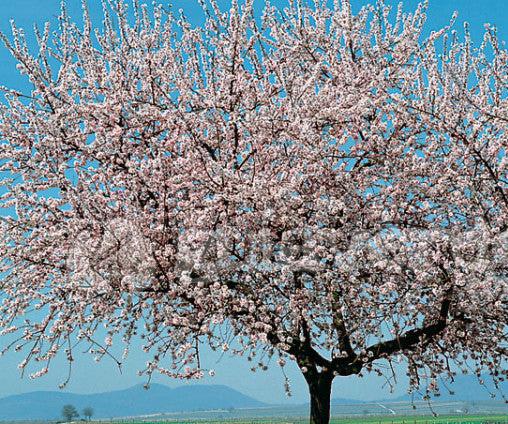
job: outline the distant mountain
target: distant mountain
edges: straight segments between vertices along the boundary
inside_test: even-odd
[[[357,400],[353,399],[341,398],[333,398],[331,401],[331,405],[350,405],[361,404],[366,402],[368,401]]]
[[[485,382],[485,386],[480,385],[476,376],[468,375],[460,375],[455,377],[454,384],[439,382],[440,392],[440,396],[433,397],[433,401],[442,402],[465,401],[480,401],[503,400],[500,392],[496,389],[487,375],[483,379]],[[404,395],[399,397],[390,399],[371,400],[367,401],[343,398],[333,398],[331,401],[332,406],[364,404],[381,402],[386,403],[407,402],[411,402],[411,395]],[[508,397],[508,382],[504,382],[501,386],[501,392]],[[422,401],[422,395],[415,393],[413,401]],[[491,393],[497,395],[492,398]]]
[[[62,407],[66,404],[72,404],[80,411],[85,407],[90,406],[95,410],[94,417],[101,418],[122,417],[188,411],[237,408],[254,408],[266,406],[266,404],[245,395],[229,387],[221,385],[199,385],[183,386],[173,389],[163,385],[153,383],[147,391],[142,385],[137,385],[125,390],[85,395],[61,392],[41,391],[10,396],[0,399],[0,420],[22,420],[43,419],[47,420],[59,418]]]
[[[0,420],[47,420],[58,419],[63,405],[72,404],[80,411],[87,406],[94,407],[94,418],[108,418],[170,413],[186,413],[197,411],[224,410],[246,408],[266,408],[270,406],[224,385],[189,385],[172,389],[164,385],[152,384],[149,390],[145,390],[141,384],[128,389],[96,394],[82,395],[63,392],[54,392],[42,391],[10,396],[0,399]],[[452,396],[442,384],[441,397],[434,398],[434,402],[473,401],[484,401],[492,399],[488,390],[478,384],[475,376],[457,376],[454,384],[447,386],[456,393]],[[373,401],[333,398],[331,407],[337,412],[341,411],[349,405],[378,404]],[[302,410],[305,414],[309,404],[282,406],[284,411]],[[407,403],[412,399],[406,395],[395,399],[382,401],[385,406],[396,402]],[[503,383],[502,388],[503,393],[508,394],[508,383]],[[487,386],[493,392],[492,384],[485,378]],[[414,401],[421,401],[421,396],[415,395]],[[495,399],[501,399],[499,395]]]
[[[453,384],[439,382],[440,392],[440,396],[432,398],[435,401],[474,401],[497,400],[502,400],[500,392],[496,390],[489,377],[486,375],[483,379],[485,382],[485,386],[480,385],[476,376],[470,375],[457,375]],[[412,400],[410,395],[405,395],[390,401],[391,402]],[[504,382],[501,386],[501,392],[508,396],[508,382]],[[419,394],[415,394],[414,399],[416,401],[422,400],[422,396]],[[496,394],[495,398],[491,397],[490,393]]]

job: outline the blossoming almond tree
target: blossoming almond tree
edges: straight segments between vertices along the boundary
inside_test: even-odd
[[[2,206],[16,211],[1,218],[1,289],[0,324],[4,333],[19,334],[8,348],[27,349],[21,368],[34,361],[43,365],[33,376],[45,374],[53,357],[62,350],[72,362],[76,344],[88,344],[96,356],[112,355],[112,343],[120,337],[126,343],[141,337],[151,358],[142,373],[184,378],[201,377],[208,370],[198,354],[203,343],[245,356],[264,368],[270,358],[297,363],[309,386],[312,424],[329,422],[331,385],[335,377],[375,372],[393,382],[392,362],[406,360],[411,390],[437,391],[436,378],[461,372],[490,373],[495,384],[506,378],[508,295],[508,99],[508,55],[497,40],[495,28],[487,26],[482,43],[474,48],[466,27],[463,42],[449,26],[424,38],[425,3],[410,15],[381,4],[365,7],[353,16],[349,0],[308,4],[294,0],[283,10],[266,3],[261,20],[254,16],[252,0],[239,6],[235,0],[226,14],[214,2],[203,4],[207,24],[194,29],[182,15],[157,6],[152,12],[134,1],[132,14],[121,0],[104,8],[103,28],[94,31],[85,6],[83,24],[74,24],[63,7],[57,31],[37,30],[38,52],[29,52],[22,30],[13,25],[11,37],[1,36],[34,88],[29,94],[5,88],[5,101],[0,110]],[[106,340],[97,340],[98,325],[107,327]]]

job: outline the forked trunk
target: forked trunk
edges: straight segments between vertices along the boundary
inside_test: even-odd
[[[328,424],[330,420],[330,404],[333,375],[326,373],[320,373],[310,377],[306,377],[309,388],[310,398],[310,424]]]

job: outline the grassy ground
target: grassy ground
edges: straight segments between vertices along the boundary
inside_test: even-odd
[[[451,416],[438,416],[440,417],[424,416],[390,417],[385,416],[379,417],[370,416],[354,418],[336,418],[331,420],[331,424],[508,424],[508,415],[481,415]],[[299,419],[279,418],[277,419],[255,419],[233,420],[216,420],[212,421],[204,420],[197,420],[159,421],[151,423],[147,421],[141,421],[137,422],[131,421],[122,421],[112,424],[161,424],[165,423],[178,424],[219,424],[223,423],[234,424],[304,424],[308,423],[308,419]]]
[[[508,424],[508,415],[494,414],[472,414],[470,415],[441,415],[437,417],[429,416],[385,416],[372,416],[333,418],[329,424]],[[203,419],[183,420],[177,419],[155,420],[123,419],[125,420],[92,420],[90,424],[307,424],[309,419],[303,418],[246,418],[242,419],[219,419],[211,420]],[[56,424],[56,421],[18,421],[14,422],[0,421],[0,424]],[[77,421],[76,424],[85,424],[87,423]]]
[[[428,416],[414,417],[416,416],[406,417],[367,417],[348,419],[343,419],[331,420],[335,424],[406,424],[471,424],[494,423],[508,423],[508,415],[469,415],[467,416],[442,416],[436,417]]]

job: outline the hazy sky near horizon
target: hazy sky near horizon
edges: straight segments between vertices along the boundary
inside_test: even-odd
[[[288,366],[286,371],[290,379],[294,397],[288,399],[285,395],[283,385],[284,378],[279,366],[274,366],[267,371],[252,373],[248,362],[241,358],[221,357],[205,351],[204,359],[208,367],[216,369],[216,377],[207,377],[198,384],[225,384],[263,401],[272,403],[303,402],[307,401],[307,390],[303,378],[294,365]],[[464,20],[470,22],[474,43],[481,42],[483,24],[487,22],[497,26],[500,40],[508,40],[508,0],[430,0],[427,25],[427,31],[439,28],[447,24],[454,11],[459,11],[459,16],[455,28],[461,33]],[[90,355],[78,355],[73,366],[72,379],[66,390],[81,393],[100,392],[123,388],[145,382],[146,377],[138,377],[136,371],[142,368],[148,358],[135,349],[131,349],[132,354],[124,364],[121,375],[113,362],[106,359],[101,363],[95,364]],[[35,390],[56,390],[59,383],[66,378],[67,368],[64,361],[55,362],[49,375],[33,381],[26,377],[21,379],[17,364],[23,359],[21,354],[9,353],[0,359],[0,397]],[[9,34],[9,20],[14,19],[18,26],[25,28],[30,40],[34,22],[41,26],[46,20],[54,21],[59,12],[60,0],[0,0],[0,31]],[[334,384],[334,396],[346,398],[379,399],[399,395],[405,392],[405,380],[402,366],[399,383],[394,394],[383,388],[384,380],[379,378],[337,378]],[[5,48],[0,46],[0,85],[11,87],[28,91],[30,88],[24,79],[17,74],[14,62]],[[176,9],[181,7],[195,24],[202,20],[197,0],[171,0]],[[88,0],[93,21],[100,22],[101,10],[99,0]],[[80,17],[81,0],[67,0],[70,14],[76,18]],[[154,381],[173,386],[196,383],[170,380],[166,377],[156,377]],[[418,4],[418,0],[405,0],[405,10],[412,10]],[[356,10],[361,6],[375,0],[352,0]],[[231,0],[219,0],[220,5],[226,6]],[[6,339],[0,337],[0,347],[5,345]],[[387,0],[388,3],[396,5],[399,0]],[[275,5],[283,2],[274,0]]]

